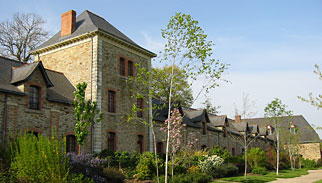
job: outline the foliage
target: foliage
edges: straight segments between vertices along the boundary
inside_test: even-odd
[[[0,47],[1,55],[15,59],[21,62],[26,63],[32,59],[31,56],[30,51],[34,49],[42,43],[48,37],[48,32],[43,29],[43,25],[47,22],[41,18],[41,17],[37,15],[32,13],[24,14],[14,13],[12,21],[5,21],[0,23]]]
[[[71,169],[69,170],[73,173],[78,174],[83,174],[84,176],[89,178],[95,181],[95,183],[105,182],[106,180],[103,170],[103,167],[107,165],[107,161],[102,159],[96,158],[93,155],[89,154],[82,154],[78,155],[74,153],[69,153],[68,152],[67,157],[69,157]]]
[[[203,104],[204,104],[204,108],[206,109],[208,113],[216,115],[220,113],[219,108],[220,110],[221,106],[213,106],[211,102],[210,103],[210,98],[207,97],[207,98]]]
[[[316,161],[308,159],[301,158],[301,163],[302,167],[309,169],[313,169],[318,167],[318,163]]]
[[[107,181],[109,182],[116,183],[120,183],[124,182],[125,178],[125,175],[119,170],[115,168],[105,168],[104,167],[103,172]]]
[[[208,175],[204,173],[193,173],[191,174],[181,174],[173,177],[173,179],[169,182],[172,183],[207,183],[211,181],[211,176]]]
[[[201,171],[202,172],[207,173],[211,173],[215,170],[214,169],[222,165],[224,161],[224,159],[216,155],[212,155],[208,156],[209,155],[204,155],[205,159],[200,161],[199,161],[198,165]]]
[[[85,93],[87,86],[87,82],[82,82],[84,83],[78,83],[76,86],[76,90],[74,93],[75,96],[74,101],[74,109],[76,121],[75,128],[75,134],[77,141],[80,146],[83,146],[85,142],[86,136],[88,135],[88,131],[87,129],[90,124],[96,122],[96,123],[100,122],[103,116],[103,115],[98,108],[97,110],[97,103],[96,101],[86,100],[85,97]],[[98,118],[94,121],[94,120],[97,114]]]
[[[87,177],[86,177],[82,174],[71,174],[69,177],[68,183],[93,183],[95,182],[91,179]]]
[[[151,180],[154,175],[156,168],[156,164],[154,158],[154,154],[150,152],[144,152],[144,153],[140,155],[140,158],[137,166],[136,167],[137,174],[134,176],[138,179],[143,180]],[[163,164],[159,158],[158,166],[159,164],[159,169],[162,165],[163,167]]]
[[[11,165],[12,173],[16,176],[19,181],[26,182],[67,182],[69,171],[68,162],[66,157],[63,143],[58,141],[55,137],[44,137],[40,134],[37,139],[34,135],[28,134],[18,135],[16,142],[16,147],[13,148],[17,149],[13,152],[13,159]]]
[[[182,135],[181,131],[183,127],[187,126],[186,125],[182,123],[182,117],[180,112],[177,108],[172,111],[170,119],[166,120],[165,123],[165,127],[161,127],[161,131],[167,132],[168,130],[169,132],[170,137],[169,140],[169,145],[171,145],[172,154],[176,153],[179,149],[181,145]]]
[[[286,110],[287,107],[284,103],[283,105],[281,99],[275,98],[272,102],[267,105],[264,110],[265,112],[265,116],[272,119],[276,123],[278,123],[280,119],[277,119],[284,116],[288,116],[292,115],[292,111],[290,111]]]
[[[214,59],[210,58],[212,55],[212,42],[206,40],[207,35],[204,32],[198,25],[198,21],[193,20],[191,16],[181,13],[176,13],[176,15],[171,17],[169,22],[166,28],[161,30],[162,37],[165,39],[165,43],[164,50],[161,54],[161,61],[165,63],[170,61],[171,65],[170,86],[169,90],[168,107],[168,120],[169,120],[173,101],[172,99],[173,95],[172,91],[174,84],[175,66],[179,67],[187,77],[188,79],[195,80],[199,77],[203,77],[202,90],[207,92],[218,85],[217,80],[221,79],[222,74],[226,68],[226,65],[219,62]],[[167,183],[169,141],[170,135],[168,130],[167,135],[166,157],[165,168],[165,183]],[[201,94],[201,90],[196,98]]]
[[[119,151],[115,152],[114,160],[119,163],[120,167],[123,168],[125,167],[131,169],[135,169],[137,165],[140,158],[140,155],[136,152],[134,151],[130,153],[127,151]]]
[[[215,178],[226,177],[234,176],[238,174],[239,170],[237,166],[230,164],[224,164],[220,166],[216,168],[215,168],[211,175]]]
[[[269,170],[276,170],[276,157],[277,155],[275,150],[271,148],[270,147],[266,153],[266,165],[265,167]],[[288,169],[290,166],[290,161],[287,152],[286,152],[282,150],[280,153],[280,169]]]
[[[198,166],[192,165],[194,166],[189,167],[187,171],[189,174],[194,173],[196,173],[200,172],[200,168]]]
[[[259,174],[263,175],[267,174],[267,169],[265,167],[255,166],[253,167],[252,168],[251,172],[255,174]]]
[[[307,99],[299,96],[298,98],[305,102],[309,102],[312,105],[318,108],[318,109],[322,108],[322,94],[319,94],[319,95],[315,97],[314,98],[312,93],[309,93],[309,98]],[[314,73],[318,75],[319,79],[322,80],[322,73],[320,69],[319,65],[315,64],[315,68]]]
[[[210,151],[211,156],[212,155],[216,155],[219,156],[225,160],[225,162],[228,161],[231,156],[231,155],[225,148],[224,150],[219,146],[218,145],[214,146]]]
[[[173,103],[179,103],[183,106],[189,107],[192,105],[193,101],[192,91],[189,84],[187,80],[188,76],[177,66],[174,66],[173,84],[172,88],[173,92]],[[172,68],[171,67],[166,65],[161,68],[153,68],[152,71],[152,85],[154,93],[154,97],[155,97],[163,101],[168,101],[169,97],[170,85],[169,86]]]
[[[266,155],[264,151],[259,148],[251,148],[248,154],[248,162],[251,167],[251,168],[256,167],[264,167],[266,164]]]

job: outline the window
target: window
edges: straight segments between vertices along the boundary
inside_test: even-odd
[[[138,108],[137,115],[139,117],[143,117],[143,100],[144,99],[140,98],[138,99],[137,100],[137,110]]]
[[[124,58],[120,58],[119,63],[119,69],[120,75],[125,76],[126,76],[125,61],[125,59]]]
[[[116,99],[115,101],[116,96],[115,92],[111,90],[108,90],[108,112],[115,113],[116,111]]]
[[[29,107],[30,109],[39,110],[40,108],[39,100],[40,88],[35,86],[32,86],[31,84],[30,88],[29,103]]]
[[[223,137],[226,138],[226,136],[227,132],[226,127],[223,127]]]
[[[38,140],[39,133],[35,131],[28,131],[27,134],[31,134],[34,135]]]
[[[134,66],[132,61],[128,61],[128,76],[134,76]]]
[[[73,135],[67,135],[66,138],[66,152],[77,152],[76,137]]]
[[[162,154],[163,152],[163,142],[158,142],[157,145],[156,149],[157,147],[157,153]]]
[[[207,148],[207,146],[206,145],[202,145],[201,148],[201,150],[206,150]]]
[[[235,148],[232,148],[232,156],[235,156]]]
[[[202,131],[203,135],[206,135],[206,122],[202,122]]]
[[[116,150],[116,134],[113,132],[108,132],[108,142],[107,147],[108,145],[107,149],[115,152]]]
[[[141,154],[142,152],[143,154],[143,142],[144,144],[143,137],[144,139],[143,135],[138,135],[137,138],[137,152]]]

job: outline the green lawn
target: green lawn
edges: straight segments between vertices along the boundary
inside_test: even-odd
[[[312,182],[315,183],[322,183],[322,180],[317,180],[319,181]]]
[[[220,181],[233,182],[252,183],[263,183],[273,181],[277,179],[275,178],[288,178],[299,177],[299,176],[308,174],[308,173],[307,169],[303,169],[299,170],[293,170],[295,171],[289,170],[281,170],[279,176],[276,176],[276,172],[269,172],[268,174],[264,175],[248,175],[247,178],[249,179],[245,180],[243,175],[241,176],[231,177],[223,178],[219,179],[211,183],[219,183]],[[322,183],[321,181],[320,183]]]

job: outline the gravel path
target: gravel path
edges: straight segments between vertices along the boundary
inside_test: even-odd
[[[301,176],[302,177],[290,178],[287,179],[279,178],[275,181],[271,182],[272,183],[310,183],[314,182],[318,180],[322,180],[322,169],[318,170],[308,170],[309,174]]]

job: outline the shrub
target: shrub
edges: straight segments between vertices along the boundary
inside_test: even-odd
[[[215,168],[211,175],[215,178],[228,177],[234,176],[237,175],[239,170],[238,167],[232,164],[224,164],[220,166],[216,168]]]
[[[140,157],[138,153],[137,152],[133,152],[129,153],[128,151],[118,151],[114,153],[115,157],[115,160],[118,164],[119,167],[122,168],[126,167],[130,169],[135,169],[135,167],[136,167]]]
[[[301,162],[302,167],[309,169],[313,169],[318,167],[318,163],[316,161],[308,159],[303,159],[302,157]]]
[[[120,183],[124,182],[125,178],[125,176],[122,172],[115,168],[104,168],[103,171],[104,175],[108,182],[116,183]]]
[[[154,175],[155,175],[156,171],[156,167],[154,153],[150,152],[144,152],[144,153],[140,155],[140,157],[138,165],[136,167],[137,174],[134,176],[138,179],[143,180],[151,180]],[[159,157],[159,163],[158,161],[159,169],[160,170],[163,165],[162,159],[161,161]]]
[[[251,167],[251,168],[256,167],[264,167],[266,164],[266,155],[264,151],[259,148],[251,148],[248,154],[248,162]]]
[[[226,149],[224,150],[220,147],[217,145],[210,150],[210,155],[215,155],[219,156],[224,159],[225,162],[227,162],[227,161],[231,156],[231,155]]]
[[[206,155],[204,160],[199,161],[198,165],[201,171],[201,172],[208,173],[212,173],[214,169],[222,165],[224,161],[223,158],[220,157],[216,155],[212,155],[210,156]]]
[[[252,173],[256,174],[260,174],[263,175],[267,174],[267,169],[264,167],[260,167],[256,166],[252,168]]]
[[[37,139],[34,135],[26,134],[24,135],[19,135],[16,140],[16,144],[14,149],[17,149],[13,152],[13,159],[11,164],[11,168],[15,176],[22,182],[67,182],[68,174],[68,161],[65,155],[63,143],[58,141],[55,137],[43,137],[41,134]]]
[[[86,177],[82,174],[71,174],[68,179],[69,179],[68,182],[69,183],[93,183],[95,182],[91,179],[87,177]]]
[[[191,174],[182,174],[175,176],[171,179],[170,183],[207,183],[211,181],[211,176],[208,175],[204,173],[195,173]],[[160,181],[161,183],[161,178]]]
[[[194,165],[194,166],[189,167],[187,171],[189,173],[199,173],[200,172],[200,168],[199,167]]]
[[[108,161],[97,158],[90,154],[83,154],[77,155],[74,153],[69,153],[66,155],[70,158],[71,172],[77,174],[82,174],[86,177],[88,177],[95,181],[96,183],[105,182],[106,182],[106,178],[104,177],[103,168],[108,163],[106,162]]]

